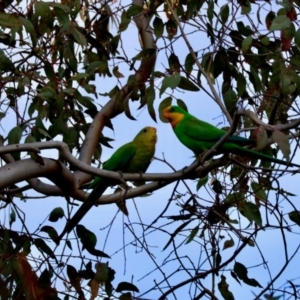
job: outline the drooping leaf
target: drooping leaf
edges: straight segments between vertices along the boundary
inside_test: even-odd
[[[234,271],[238,277],[240,279],[245,283],[251,286],[258,287],[262,287],[254,278],[250,279],[248,276],[248,271],[246,267],[242,264],[238,262],[235,262],[234,269]]]
[[[295,223],[300,226],[300,211],[294,210],[296,211],[290,211],[292,212],[288,213],[290,220],[294,222]]]
[[[219,12],[221,19],[221,21],[223,25],[227,22],[229,16],[230,10],[229,11],[229,6],[230,5],[226,4],[222,6],[220,10],[220,14]]]
[[[280,30],[284,30],[290,27],[291,23],[291,20],[287,17],[284,15],[280,15],[276,17],[272,20],[272,23],[269,30],[271,31]]]
[[[14,223],[16,220],[16,214],[14,209],[13,208],[12,206],[10,210],[9,222],[10,228],[13,222]]]
[[[177,33],[177,25],[173,19],[169,19],[165,24],[167,33],[168,33],[168,37],[171,41],[173,38]]]
[[[253,39],[251,35],[250,35],[244,39],[242,43],[242,50],[244,53],[248,52],[249,49],[250,51]]]
[[[193,242],[193,240],[197,234],[199,230],[199,226],[196,226],[191,232],[191,233],[188,238],[185,244],[189,244],[192,240]]]
[[[241,202],[239,202],[238,208],[242,215],[247,218],[250,222],[254,222],[253,221],[260,227],[262,227],[262,220],[260,212],[258,206],[251,202],[243,201]]]
[[[51,222],[56,222],[60,219],[64,217],[64,212],[62,208],[61,207],[57,207],[55,208],[51,211],[51,212],[49,216],[49,219],[47,219]]]
[[[263,187],[263,186],[260,185],[260,184],[253,181],[251,184],[251,189],[252,187],[253,192],[258,199],[265,202],[267,200],[267,196],[265,191]]]
[[[162,84],[160,90],[160,96],[165,92],[167,88],[175,89],[179,84],[181,80],[181,78],[180,74],[176,73],[174,75],[168,76],[163,79]]]
[[[69,265],[67,265],[67,273],[69,280],[71,284],[74,288],[78,294],[83,295],[82,288],[81,290],[81,285],[80,283],[81,279],[77,271],[73,266]]]
[[[234,245],[235,244],[233,239],[230,239],[225,241],[223,246],[223,250],[233,247]]]
[[[157,17],[156,16],[153,22],[154,32],[154,33],[156,37],[156,38],[160,38],[163,34],[164,28],[164,24],[161,18]]]
[[[197,191],[208,182],[208,176],[206,176],[201,178],[200,178],[197,183],[196,189]]]
[[[142,12],[143,11],[143,7],[142,7],[138,5],[131,5],[127,11],[126,14],[127,18],[129,19]]]
[[[190,53],[186,56],[185,61],[185,70],[187,74],[191,74],[191,73],[193,69],[193,67],[195,63],[195,61],[191,53]],[[197,56],[197,53],[194,54]]]
[[[51,249],[46,243],[43,239],[37,238],[38,239],[34,239],[34,243],[37,248],[42,252],[43,252],[48,255],[52,258],[56,258],[52,250]]]
[[[95,247],[97,243],[97,238],[95,234],[89,230],[87,229],[82,225],[77,225],[76,228],[76,232],[82,244],[83,249],[85,249],[91,254],[96,256],[109,258],[111,257],[102,251],[95,249]]]
[[[147,100],[147,106],[149,114],[154,121],[157,122],[156,117],[156,113],[154,107],[155,94],[155,90],[153,85],[151,85],[146,89],[145,96]]]
[[[4,13],[0,12],[0,26],[3,26],[5,28],[21,27],[22,25],[21,21],[15,15],[11,14]]]
[[[122,292],[127,290],[128,291],[137,292],[138,294],[139,290],[136,286],[131,283],[127,282],[120,282],[117,287],[116,290],[116,292]]]
[[[43,226],[40,230],[40,231],[45,232],[46,232],[53,241],[57,239],[58,238],[58,234],[56,230],[51,226]]]
[[[223,275],[221,275],[221,280],[218,284],[218,288],[221,294],[225,300],[233,300],[235,299],[231,291],[229,291],[229,286],[226,281],[226,277]]]
[[[180,81],[178,85],[179,88],[189,91],[195,91],[195,92],[200,90],[200,88],[193,83],[193,82],[186,78],[182,76],[180,76]]]
[[[177,102],[176,100],[178,106],[182,108],[186,111],[188,112],[188,110],[187,106],[183,100],[179,99],[177,99]]]
[[[122,32],[126,30],[131,20],[131,18],[128,18],[127,15],[126,11],[124,10],[121,15],[121,22],[119,26],[119,32]]]
[[[278,144],[279,148],[283,154],[285,159],[288,161],[289,161],[290,153],[290,146],[288,136],[283,133],[282,132],[278,130],[274,130],[272,136],[273,140]]]

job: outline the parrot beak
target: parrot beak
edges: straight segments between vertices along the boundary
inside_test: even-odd
[[[155,127],[150,127],[152,128],[155,133],[157,130]]]

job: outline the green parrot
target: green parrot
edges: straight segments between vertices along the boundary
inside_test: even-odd
[[[118,171],[129,173],[145,172],[150,164],[155,152],[155,146],[157,139],[156,128],[152,127],[145,127],[139,132],[131,142],[125,144],[116,150],[113,154],[103,165],[103,170]],[[66,232],[71,232],[72,230],[80,221],[104,192],[107,187],[118,184],[120,182],[107,178],[96,177],[89,187],[92,191],[86,200],[77,211],[75,214],[66,225],[61,235],[59,236],[58,241],[63,237]],[[128,210],[125,210],[125,215]]]
[[[182,144],[194,152],[195,156],[197,157],[205,151],[213,147],[216,142],[227,132],[198,119],[181,108],[177,106],[167,106],[163,112],[163,116],[170,122],[175,134]],[[239,155],[263,160],[289,166],[300,167],[299,165],[284,161],[244,147],[243,146],[251,145],[255,144],[255,141],[247,138],[240,137],[236,135],[233,135],[228,138],[229,139],[218,148],[218,153],[231,153]]]

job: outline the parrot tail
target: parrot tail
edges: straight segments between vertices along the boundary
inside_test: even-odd
[[[109,184],[104,183],[102,179],[100,183],[100,180],[97,185],[93,190],[86,200],[80,207],[76,212],[74,216],[68,221],[63,231],[60,235],[55,241],[57,245],[61,242],[60,241],[66,233],[70,233],[74,228],[81,220],[85,215],[92,207],[94,204],[105,191],[109,185]]]
[[[264,160],[270,162],[272,162],[287,166],[291,166],[300,168],[300,165],[296,164],[290,162],[275,158],[265,154],[249,149],[240,147],[239,149],[234,149],[237,151],[232,152],[232,153],[240,155],[244,155],[249,157]]]

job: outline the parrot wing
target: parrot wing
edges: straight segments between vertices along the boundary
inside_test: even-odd
[[[136,145],[132,142],[130,142],[126,144],[117,149],[113,154],[103,165],[103,169],[105,170],[116,171],[120,171],[124,170],[129,163],[130,161],[133,157],[136,151]],[[103,181],[104,179],[99,177],[96,177],[93,182],[92,182],[88,188],[89,189],[94,189],[98,184],[99,183]],[[87,199],[86,202],[92,196],[90,195]],[[110,181],[109,179],[104,180],[106,181]]]
[[[208,142],[215,143],[223,137],[226,131],[218,128],[206,122],[197,119],[193,117],[186,120],[183,119],[182,122],[185,122],[183,129],[185,135],[197,141],[202,142]],[[240,146],[244,146],[254,144],[255,142],[254,140],[241,137],[236,135],[231,135],[226,142],[233,143]]]

